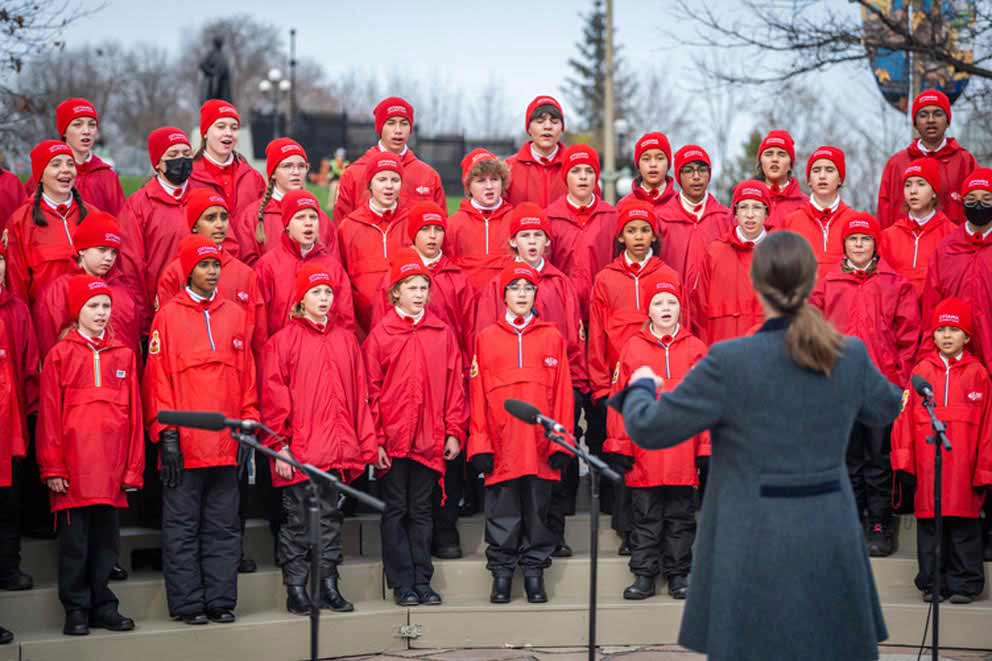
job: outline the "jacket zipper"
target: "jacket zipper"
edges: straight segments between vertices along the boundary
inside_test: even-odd
[[[946,408],[948,404],[949,379],[950,365],[949,361],[945,368],[945,373],[944,396],[944,402],[943,406]]]
[[[825,226],[822,222],[820,222],[823,239],[823,248],[825,254],[827,248],[829,232],[830,221],[828,221]]]
[[[917,234],[915,238],[914,245],[914,253],[912,263],[912,268],[916,268],[917,263],[918,249],[919,242],[922,234]]]
[[[514,330],[518,337],[518,368],[523,368],[522,351],[522,332]]]
[[[68,222],[66,218],[62,218],[63,226],[65,232],[70,246],[71,248],[73,245],[72,236],[68,226]]]
[[[670,373],[669,346],[659,342],[660,346],[664,349],[665,353],[665,379],[671,379]]]
[[[95,386],[98,387],[102,387],[101,367],[100,358],[100,352],[96,349],[92,349],[93,353],[94,378]]]
[[[205,318],[206,324],[206,328],[211,348],[211,351],[216,352],[216,347],[212,332],[210,315],[208,310],[204,310],[203,313]]]
[[[485,231],[485,253],[488,257],[489,253],[489,221],[488,217],[484,217]]]
[[[639,291],[639,274],[632,277],[634,281],[635,305],[635,310],[640,310]]]

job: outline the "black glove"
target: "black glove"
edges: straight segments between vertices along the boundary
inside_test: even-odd
[[[473,469],[479,473],[490,474],[494,471],[494,457],[493,453],[481,453],[472,457],[471,462]]]
[[[570,462],[572,455],[559,451],[553,453],[549,458],[549,465],[553,470],[560,471],[564,469]]]
[[[179,483],[183,469],[183,457],[180,449],[178,432],[172,428],[160,432],[159,437],[160,450],[159,454],[160,464],[159,475],[164,486],[172,488],[176,487]]]
[[[915,510],[914,500],[915,496],[916,482],[915,476],[905,471],[897,470],[894,476],[894,486],[892,494],[892,501],[893,511],[898,514],[913,514]]]
[[[614,470],[618,472],[625,473],[629,472],[633,468],[634,462],[634,457],[615,453],[604,453],[604,459],[609,466]]]

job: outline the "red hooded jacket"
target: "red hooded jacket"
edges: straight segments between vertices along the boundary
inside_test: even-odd
[[[594,206],[581,214],[568,203],[565,195],[547,207],[546,212],[551,225],[552,237],[548,258],[558,269],[570,277],[578,295],[583,320],[589,321],[589,301],[595,277],[612,259],[614,254],[617,218],[617,210],[597,196]]]
[[[857,212],[841,201],[835,212],[820,212],[813,207],[811,201],[803,205],[796,211],[785,217],[780,229],[799,233],[810,243],[818,263],[817,283],[821,282],[826,274],[838,264],[844,256],[844,245],[842,233],[849,217]]]
[[[118,174],[114,171],[112,167],[92,153],[90,159],[82,164],[76,163],[77,176],[74,185],[86,205],[96,207],[116,217],[125,203],[125,198]],[[37,189],[38,183],[32,176],[26,186],[29,196]]]
[[[379,435],[379,441],[391,459],[408,458],[441,473],[445,471],[444,448],[447,437],[452,436],[464,444],[468,417],[463,364],[457,340],[448,326],[427,309],[418,323],[414,324],[391,309],[372,330],[362,346],[369,377],[369,402]]]
[[[403,167],[400,206],[407,208],[420,201],[434,201],[443,209],[447,208],[441,177],[434,168],[416,157],[413,151],[408,148],[399,158]],[[333,215],[335,222],[339,224],[356,210],[367,206],[369,198],[368,181],[365,173],[369,162],[385,153],[396,156],[390,152],[385,152],[375,145],[346,168],[340,179]]]
[[[0,428],[4,429],[4,434],[0,438],[0,488],[12,486],[13,470],[12,458],[25,458],[28,445],[26,418],[26,412],[21,404],[20,383],[17,373],[17,356],[15,352],[18,345],[11,342],[13,334],[8,329],[7,319],[0,313]]]
[[[528,141],[513,155],[506,159],[506,164],[510,171],[510,179],[504,194],[505,199],[515,206],[526,201],[532,202],[545,209],[560,197],[567,193],[567,187],[561,172],[564,162],[565,143],[559,142],[554,156],[546,164],[535,158],[531,151],[532,141]]]
[[[657,216],[661,208],[667,204],[677,193],[672,176],[666,176],[666,185],[664,190],[660,194],[652,195],[645,190],[642,186],[640,177],[636,178],[632,184],[632,188],[631,192],[620,200],[616,206],[620,208],[629,200],[639,200],[647,202],[653,205]]]
[[[257,216],[261,198],[246,206],[237,217],[232,218],[231,233],[239,245],[239,257],[246,265],[253,266],[259,258],[279,245],[279,237],[286,233],[281,214],[281,201],[270,199],[265,208],[263,222],[266,238],[264,243],[258,243],[256,236]],[[316,209],[319,217],[318,233],[319,241],[335,259],[340,259],[336,224],[330,219],[322,209]]]
[[[28,196],[25,187],[19,178],[11,172],[4,169],[0,169],[0,236],[6,227],[8,220],[12,213],[24,203]]]
[[[39,383],[41,362],[35,329],[29,308],[21,299],[13,295],[9,289],[0,287],[0,320],[3,324],[4,331],[0,336],[0,342],[7,352],[6,359],[11,365],[15,379],[14,383],[22,416],[36,413],[38,409]]]
[[[360,476],[366,465],[376,462],[378,445],[376,431],[368,403],[367,376],[359,347],[352,331],[345,329],[333,322],[325,326],[319,326],[297,317],[269,339],[262,356],[262,421],[281,438],[269,436],[265,443],[276,450],[287,442],[293,456],[322,470],[339,470],[346,482]],[[273,486],[280,487],[305,481],[307,477],[297,471],[289,481],[278,476],[273,466],[272,475]]]
[[[41,382],[41,397],[37,438],[37,459],[42,480],[64,478],[70,483],[65,494],[50,493],[52,511],[96,505],[124,508],[128,506],[124,488],[142,488],[145,459],[144,433],[137,361],[134,352],[108,333],[105,341],[95,344],[73,330],[51,350],[45,360]]]
[[[696,456],[710,456],[709,433],[705,431],[672,448],[660,450],[645,450],[634,444],[626,433],[622,417],[610,408],[607,423],[607,436],[603,451],[633,457],[633,468],[624,475],[626,486],[636,488],[663,486],[697,486],[699,482],[695,462]],[[624,346],[617,367],[613,387],[613,394],[625,387],[632,373],[640,366],[648,365],[664,378],[664,383],[658,392],[674,390],[693,366],[705,356],[707,349],[703,343],[685,330],[681,328],[667,345],[644,325]]]
[[[906,215],[901,216],[895,223],[883,231],[878,251],[897,273],[908,279],[913,285],[918,296],[922,296],[928,267],[931,257],[942,240],[953,231],[954,225],[939,209],[930,220],[922,227]]]
[[[808,201],[809,197],[801,191],[798,180],[791,178],[788,184],[783,189],[773,185],[768,186],[770,194],[771,208],[765,223],[766,229],[779,229],[787,216],[803,207]]]
[[[992,486],[992,388],[987,370],[976,359],[966,352],[958,360],[952,359],[947,365],[937,352],[932,352],[912,370],[933,385],[936,416],[947,424],[947,436],[953,440],[953,451],[942,453],[942,515],[954,517],[979,518],[985,496],[978,488]],[[891,438],[891,462],[894,470],[901,470],[915,475],[917,482],[914,505],[916,518],[933,518],[934,470],[934,449],[925,439],[932,434],[929,415],[922,405],[920,396],[910,387],[904,395],[905,404],[893,427]]]
[[[259,173],[249,165],[242,156],[236,154],[233,163],[223,167],[214,164],[204,155],[193,160],[193,167],[188,186],[188,190],[207,188],[226,198],[229,205],[230,217],[235,218],[240,214],[241,210],[262,197],[266,186],[265,181]],[[225,241],[225,249],[232,249]],[[229,241],[234,242],[233,237],[228,236]]]
[[[470,461],[476,455],[490,453],[494,454],[494,471],[485,477],[485,485],[491,485],[528,475],[551,481],[560,481],[560,472],[552,469],[547,460],[561,449],[546,438],[540,426],[528,424],[513,417],[504,408],[505,399],[518,399],[531,403],[549,417],[562,421],[572,420],[574,404],[565,341],[553,325],[534,318],[521,330],[513,327],[502,318],[479,333],[470,374],[471,421],[466,457]]]
[[[684,209],[679,195],[673,195],[668,202],[657,209],[657,215],[659,219],[659,257],[679,274],[680,280],[684,282],[687,290],[691,290],[694,283],[692,276],[698,271],[710,245],[725,235],[734,225],[730,210],[719,203],[712,195],[708,194],[702,216],[699,220]]]
[[[877,217],[883,230],[895,223],[906,211],[903,187],[903,172],[914,160],[928,156],[937,160],[940,164],[941,182],[941,192],[939,196],[939,207],[953,223],[960,225],[965,219],[960,191],[962,183],[978,165],[974,156],[958,144],[955,138],[948,137],[944,146],[939,151],[924,154],[919,148],[917,141],[890,157],[883,170],[878,191],[878,202]]]
[[[64,274],[76,272],[77,266],[70,236],[79,223],[78,205],[73,203],[64,222],[44,201],[40,206],[48,223],[45,227],[36,225],[32,217],[32,199],[30,199],[10,216],[7,229],[8,250],[7,257],[7,281],[13,293],[32,306],[46,286]]]
[[[749,329],[765,320],[763,310],[751,283],[750,271],[754,248],[754,243],[742,242],[734,228],[725,233],[723,238],[711,244],[703,260],[694,288],[689,295],[691,316],[690,327],[698,338],[708,345],[725,340],[746,335]]]
[[[456,264],[464,270],[470,282],[476,291],[480,291],[494,277],[498,277],[507,257],[513,255],[509,245],[509,236],[510,212],[514,206],[505,202],[492,212],[485,213],[475,208],[469,199],[462,199],[458,210],[448,218],[444,244],[444,252],[452,257]]]
[[[259,420],[255,366],[246,332],[247,316],[242,307],[215,294],[212,300],[202,303],[196,302],[185,292],[165,303],[159,310],[152,324],[144,382],[145,416],[152,442],[158,443],[160,431],[171,428],[158,422],[155,415],[161,410],[205,410],[219,412],[230,418]],[[237,445],[227,432],[180,428],[179,434],[185,469],[236,465]]]

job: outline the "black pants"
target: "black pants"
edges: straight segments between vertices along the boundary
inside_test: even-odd
[[[976,597],[984,590],[983,544],[980,519],[975,518],[943,517],[943,541],[941,549],[941,579],[943,596],[958,594]],[[937,542],[934,518],[917,519],[917,549],[919,572],[915,580],[918,589],[928,592],[933,584],[935,571],[934,552]]]
[[[393,460],[390,470],[380,478],[382,496],[386,506],[381,518],[382,551],[384,569],[388,587],[403,589],[430,583],[434,570],[431,558],[432,519],[431,500],[434,487],[438,480],[438,473],[419,463],[409,459],[398,458]]]
[[[53,519],[49,505],[50,501],[49,492],[46,485],[40,478],[40,473],[36,460],[36,452],[35,441],[37,425],[37,415],[27,416],[29,444],[25,458],[16,462],[14,468],[14,484],[21,508],[20,521],[22,533],[50,538],[53,533]]]
[[[139,493],[138,500],[138,521],[141,526],[160,530],[162,526],[162,497],[163,487],[159,477],[158,462],[160,448],[158,444],[153,444],[146,434],[145,449],[144,486]]]
[[[666,578],[674,576],[688,576],[692,562],[692,546],[695,538],[696,524],[694,513],[694,489],[690,486],[660,486],[626,489],[630,495],[632,509],[631,550],[630,569],[635,575],[655,577],[662,573]]]
[[[18,571],[20,567],[20,534],[19,530],[20,518],[19,494],[16,487],[10,487],[0,488],[0,577],[10,576]]]
[[[119,524],[118,511],[109,505],[94,505],[63,510],[58,513],[58,588],[60,601],[66,611],[83,610],[95,613],[116,612],[118,607],[118,599],[108,586],[111,570],[119,555]]]
[[[446,546],[460,546],[460,538],[457,527],[459,504],[465,491],[466,475],[465,453],[461,452],[455,459],[446,462],[444,480],[444,491],[446,498],[442,506],[442,491],[439,485],[435,484],[432,495],[432,505],[433,527],[432,545],[434,548]]]
[[[862,517],[866,511],[869,524],[880,523],[888,526],[892,515],[891,497],[892,493],[892,472],[890,460],[890,439],[891,427],[883,428],[872,428],[855,421],[850,438],[847,453],[847,466],[859,513]]]
[[[487,486],[486,491],[486,515],[487,569],[495,576],[511,576],[518,564],[522,569],[525,576],[540,576],[548,562],[557,542],[557,535],[548,527],[547,520],[553,482],[533,476],[525,476]]]
[[[310,496],[310,490],[307,481],[282,488],[282,521],[279,529],[277,547],[277,561],[283,572],[284,585],[307,585],[310,571],[309,534],[309,514],[307,510]],[[320,525],[320,579],[338,576],[337,566],[342,562],[342,532],[343,514],[337,507],[338,490],[321,481],[319,489]]]
[[[241,548],[240,524],[238,515],[239,495],[237,469],[232,466],[185,469],[177,486],[163,489],[162,545],[163,551],[163,568],[170,616],[177,617],[201,613],[206,609],[234,609],[237,599],[237,574]]]
[[[576,510],[576,502],[579,479],[579,463],[577,457],[573,456],[561,473],[561,480],[553,484],[548,519],[548,524],[557,537],[557,544],[565,544],[565,516],[574,515]],[[576,445],[580,442],[582,436],[579,424],[583,409],[588,399],[577,390],[573,389],[573,431]]]

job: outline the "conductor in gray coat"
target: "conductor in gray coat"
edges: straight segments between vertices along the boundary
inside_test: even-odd
[[[852,661],[878,659],[878,644],[887,634],[845,465],[845,449],[855,419],[873,428],[889,425],[901,411],[901,392],[877,371],[860,340],[840,336],[806,301],[816,276],[816,262],[809,244],[796,233],[774,231],[755,249],[750,276],[766,312],[766,322],[755,335],[716,344],[675,390],[654,399],[659,379],[648,366],[635,371],[627,388],[609,403],[623,414],[627,433],[641,448],[669,448],[709,428],[713,445],[710,472],[679,643],[690,649],[706,653],[711,661],[785,659]]]

